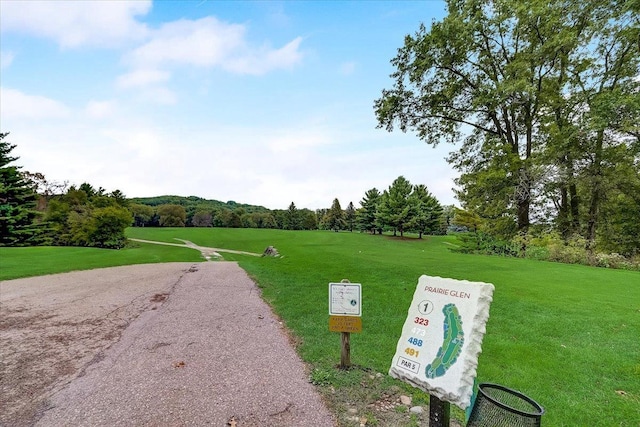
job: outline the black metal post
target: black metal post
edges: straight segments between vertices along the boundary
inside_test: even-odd
[[[429,427],[449,427],[450,423],[450,406],[449,402],[445,402],[430,394],[429,411]]]

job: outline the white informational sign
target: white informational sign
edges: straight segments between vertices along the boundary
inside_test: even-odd
[[[332,315],[355,316],[361,316],[362,312],[361,300],[361,284],[355,283],[329,283],[329,314]]]
[[[494,289],[492,284],[434,277],[423,275],[419,280],[392,362],[389,374],[427,392],[441,400],[449,402],[463,409],[469,406],[486,323],[489,317],[489,309]]]

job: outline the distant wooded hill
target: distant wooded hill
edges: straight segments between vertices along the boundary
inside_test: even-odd
[[[189,197],[170,195],[165,195],[161,196],[151,197],[129,198],[129,202],[155,207],[162,205],[179,205],[184,207],[187,212],[200,210],[225,209],[234,210],[238,208],[243,208],[247,213],[262,212],[270,212],[270,210],[262,206],[238,203],[234,201],[230,201],[224,202],[216,200],[210,200],[195,196],[187,196]]]
[[[134,218],[134,226],[163,226],[180,227],[185,226],[208,227],[278,228],[285,229],[318,229],[317,215],[322,216],[322,212],[318,213],[306,209],[298,210],[292,202],[288,210],[270,210],[262,206],[238,203],[234,201],[223,202],[215,200],[209,200],[194,196],[187,197],[167,195],[154,197],[134,198],[128,199],[130,209]]]

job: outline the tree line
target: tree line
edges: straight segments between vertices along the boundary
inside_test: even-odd
[[[261,206],[239,205],[233,201],[225,203],[193,197],[163,196],[159,197],[131,199],[129,207],[134,219],[133,225],[140,227],[156,226],[187,227],[270,228],[288,230],[317,230],[382,232],[388,230],[401,235],[406,231],[418,233],[420,238],[424,234],[441,233],[446,230],[442,227],[443,208],[437,200],[427,189],[425,185],[414,186],[402,176],[397,179],[382,193],[375,188],[367,191],[357,209],[351,201],[344,210],[338,199],[334,199],[331,208],[313,210],[304,208],[300,209],[292,202],[286,210],[270,210]]]
[[[401,175],[382,194],[375,188],[368,190],[360,203],[361,207],[356,209],[351,201],[343,211],[338,198],[334,199],[330,208],[313,211],[305,208],[298,209],[293,201],[287,209],[270,210],[264,207],[237,203],[233,201],[223,202],[196,197],[164,196],[128,199],[120,190],[109,191],[86,183],[76,186],[48,181],[43,174],[24,172],[12,164],[18,159],[10,154],[15,147],[4,139],[9,133],[0,133],[0,246],[45,245],[60,245],[108,248],[120,248],[126,245],[125,229],[130,226],[145,227],[200,227],[267,228],[289,230],[317,230],[382,232],[388,230],[401,235],[409,231],[424,235],[444,232],[441,206],[423,184],[414,186]]]
[[[12,164],[19,158],[10,155],[15,146],[4,140],[9,133],[0,133],[0,246],[55,245],[84,246],[106,248],[122,248],[127,241],[123,231],[133,222],[126,198],[122,192],[118,190],[108,193],[102,188],[96,189],[87,182],[81,185],[68,187],[66,183],[49,183],[41,173],[22,172],[20,167]]]

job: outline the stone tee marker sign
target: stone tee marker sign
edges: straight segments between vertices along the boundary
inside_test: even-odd
[[[419,280],[392,362],[389,374],[429,393],[442,401],[452,403],[463,409],[469,406],[476,372],[477,364],[494,289],[492,284],[434,277],[423,275]]]

